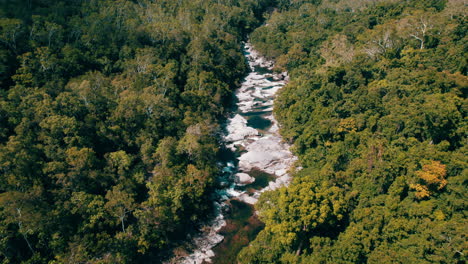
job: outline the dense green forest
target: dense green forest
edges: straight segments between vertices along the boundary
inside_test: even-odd
[[[179,251],[172,251],[212,213],[210,198],[218,173],[219,123],[230,106],[232,93],[248,69],[241,51],[241,42],[252,30],[251,41],[262,54],[276,61],[276,71],[289,71],[291,80],[281,91],[275,102],[275,112],[284,138],[291,143],[303,169],[294,173],[290,186],[263,193],[256,207],[265,227],[251,244],[240,252],[237,262],[247,263],[465,263],[468,250],[466,215],[467,201],[467,70],[467,5],[462,0],[87,0],[0,0],[0,262],[7,263],[158,263]],[[276,5],[275,10],[264,16],[265,9]]]
[[[212,203],[208,201],[219,169],[217,164],[218,138],[218,122],[228,108],[232,91],[247,70],[240,44],[248,32],[259,25],[264,9],[271,4],[266,0],[1,0],[0,6],[0,262],[6,263],[159,263],[174,245],[195,229],[197,223],[210,215]]]
[[[302,169],[294,174],[294,179],[290,186],[262,194],[256,207],[266,227],[250,245],[242,250],[238,257],[240,263],[465,263],[468,255],[466,214],[467,202],[467,87],[467,1],[452,0],[376,1],[354,0],[279,0],[278,9],[270,15],[265,24],[251,34],[252,43],[263,54],[277,61],[276,67],[278,71],[288,70],[292,80],[281,91],[275,103],[275,114],[280,124],[283,137],[294,144],[293,151],[299,158]]]

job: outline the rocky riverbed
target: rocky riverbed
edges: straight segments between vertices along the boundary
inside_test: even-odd
[[[272,113],[275,95],[288,81],[287,73],[272,73],[273,63],[261,56],[255,51],[250,43],[246,43],[244,47],[244,53],[251,70],[236,93],[237,109],[232,113],[232,117],[228,119],[225,128],[224,140],[225,148],[235,153],[233,160],[228,160],[223,163],[222,174],[219,179],[219,187],[215,198],[216,218],[202,228],[202,233],[193,239],[194,251],[187,256],[174,262],[186,264],[219,263],[229,263],[228,258],[232,258],[238,250],[252,239],[263,228],[262,224],[256,217],[252,205],[256,203],[261,193],[267,190],[275,189],[290,182],[290,177],[288,173],[296,159],[289,150],[289,145],[283,142],[278,130],[278,125]],[[239,244],[239,240],[244,242]]]

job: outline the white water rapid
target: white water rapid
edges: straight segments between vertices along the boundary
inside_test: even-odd
[[[210,263],[215,254],[212,249],[223,241],[223,236],[218,233],[226,223],[225,209],[229,200],[234,199],[250,204],[256,203],[261,192],[289,184],[290,178],[288,172],[296,159],[289,150],[289,145],[283,142],[278,132],[278,125],[272,113],[274,100],[276,92],[284,86],[288,79],[287,73],[276,74],[272,73],[273,62],[265,59],[247,42],[244,47],[244,52],[251,70],[240,87],[235,94],[237,98],[237,109],[228,120],[226,126],[227,131],[224,137],[224,143],[226,147],[240,154],[237,160],[229,161],[224,164],[223,175],[221,181],[223,188],[218,190],[218,198],[215,203],[216,217],[202,229],[202,233],[191,241],[195,249],[190,255],[177,260],[173,260],[169,263],[194,264]],[[248,186],[255,181],[253,170],[264,172],[272,176],[268,184],[249,191],[244,190],[239,187]]]

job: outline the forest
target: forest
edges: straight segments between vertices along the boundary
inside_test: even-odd
[[[290,80],[275,100],[274,110],[284,140],[291,143],[301,169],[293,172],[293,181],[289,186],[263,193],[255,207],[265,227],[249,246],[244,247],[233,263],[465,263],[468,255],[467,194],[467,94],[468,8],[465,0],[6,0],[0,0],[0,263],[90,263],[160,263],[177,254],[177,246],[199,228],[200,223],[213,216],[211,198],[219,171],[220,125],[232,105],[232,94],[248,71],[242,51],[242,42],[249,38],[257,51],[276,62],[275,71],[288,71]]]
[[[446,1],[428,0],[403,1],[285,0],[278,2],[278,9],[268,16],[264,26],[258,28],[251,35],[253,45],[266,56],[276,60],[276,71],[289,71],[292,80],[281,91],[275,102],[275,114],[280,124],[284,139],[294,144],[293,149],[303,169],[295,172],[293,181],[289,186],[262,194],[256,208],[266,227],[249,246],[244,248],[238,256],[239,263],[465,263],[468,251],[466,215],[467,201],[467,87],[467,1],[451,0]]]
[[[185,236],[196,230],[200,222],[210,216],[212,203],[208,202],[218,172],[217,155],[219,147],[218,123],[229,107],[232,91],[247,70],[240,44],[249,32],[260,24],[265,8],[271,5],[268,0],[57,0],[1,0],[0,5],[0,263],[160,263]]]

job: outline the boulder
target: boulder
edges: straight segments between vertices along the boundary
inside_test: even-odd
[[[254,178],[249,175],[245,173],[239,173],[235,174],[235,182],[239,184],[249,184],[255,181],[255,178]]]

